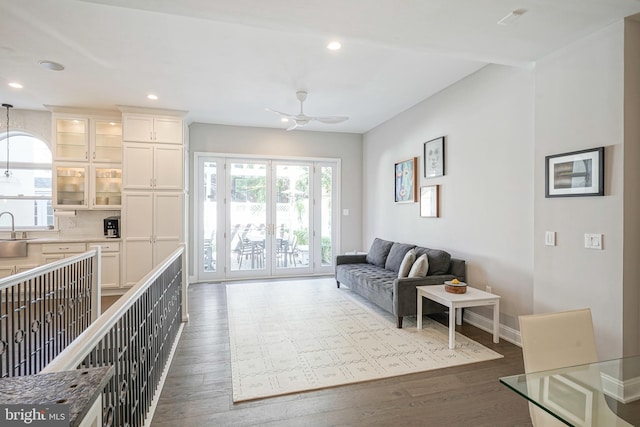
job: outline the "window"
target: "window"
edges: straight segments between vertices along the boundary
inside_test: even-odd
[[[9,146],[7,150],[7,133],[0,134],[0,212],[8,211],[14,215],[16,228],[44,229],[53,227],[54,221],[52,205],[52,158],[51,151],[44,141],[24,133],[12,132],[9,136]],[[2,228],[10,226],[10,218],[3,216],[0,223]],[[7,154],[9,154],[9,161],[7,164]]]

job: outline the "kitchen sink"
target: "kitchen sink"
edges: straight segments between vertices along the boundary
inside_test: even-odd
[[[27,257],[27,241],[31,239],[0,239],[0,258]]]

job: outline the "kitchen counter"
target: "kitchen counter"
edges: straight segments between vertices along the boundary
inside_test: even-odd
[[[113,366],[82,369],[77,370],[0,379],[0,405],[12,404],[26,406],[33,405],[49,405],[62,404],[69,405],[69,427],[75,427],[80,424],[113,375],[114,371]],[[0,414],[0,421],[2,421],[2,414]]]

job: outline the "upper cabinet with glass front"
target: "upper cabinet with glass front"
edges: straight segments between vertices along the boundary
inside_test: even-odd
[[[55,155],[55,160],[88,161],[89,149],[89,120],[85,117],[60,117],[54,119]]]
[[[108,163],[122,163],[122,125],[120,121],[108,120],[101,120],[97,119],[91,121],[92,129],[91,159],[93,162]]]
[[[112,163],[122,163],[122,125],[120,119],[98,118],[82,115],[54,114],[53,118],[54,124],[54,155],[56,161],[70,161]]]

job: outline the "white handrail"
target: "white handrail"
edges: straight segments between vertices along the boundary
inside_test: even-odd
[[[13,275],[0,280],[0,290],[10,287],[22,282],[29,280],[56,269],[67,266],[94,256],[98,256],[100,252],[96,249],[93,249],[86,252],[67,258],[62,259],[51,263],[36,267],[32,269],[19,273]]]
[[[116,323],[121,316],[125,314],[128,310],[146,290],[178,257],[184,253],[186,245],[183,243],[180,247],[149,273],[121,297],[81,334],[50,363],[40,373],[49,373],[75,369],[84,359],[87,353],[93,349],[103,338]]]

